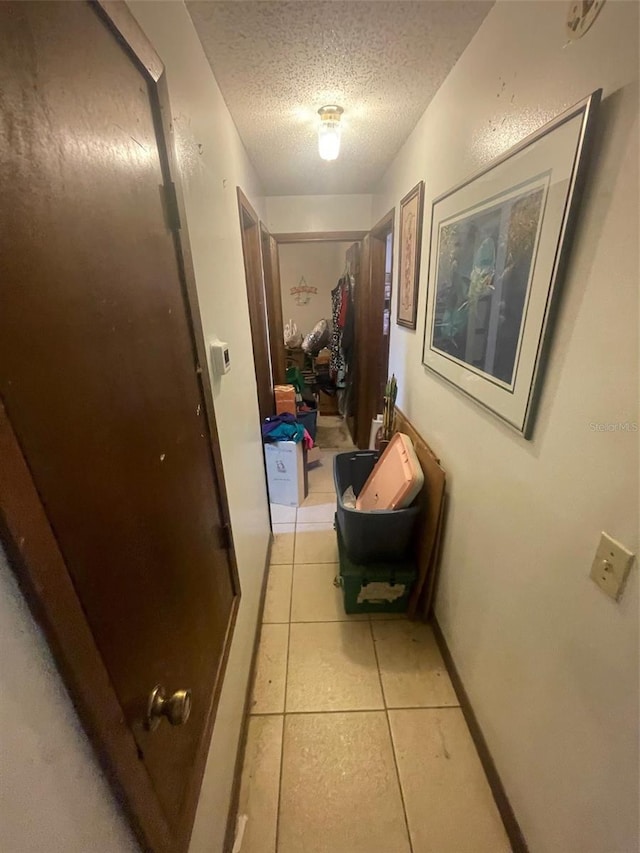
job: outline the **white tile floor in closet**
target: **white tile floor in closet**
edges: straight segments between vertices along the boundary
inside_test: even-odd
[[[248,816],[240,853],[507,853],[511,848],[430,626],[403,619],[344,615],[340,591],[332,583],[338,570],[336,540],[332,522],[335,505],[332,474],[333,452],[324,449],[322,465],[309,472],[309,496],[297,510],[272,506],[275,538],[272,554],[240,794],[239,814]]]

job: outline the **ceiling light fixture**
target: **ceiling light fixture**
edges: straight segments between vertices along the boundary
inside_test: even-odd
[[[335,105],[327,105],[322,107],[318,111],[320,118],[320,122],[318,142],[319,146],[319,154],[322,159],[329,161],[337,159],[339,153],[341,132],[340,124],[341,116],[344,111],[342,107]]]

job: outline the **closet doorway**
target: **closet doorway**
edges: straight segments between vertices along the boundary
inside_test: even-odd
[[[357,261],[364,232],[325,232],[298,234],[275,234],[281,285],[281,312],[283,324],[288,333],[288,345],[285,351],[286,368],[298,368],[305,384],[317,394],[319,414],[324,415],[342,415],[352,435],[357,405],[357,392],[355,382],[355,294],[357,290]],[[300,347],[301,339],[312,331],[321,321],[326,321],[329,330],[319,351],[307,353]],[[295,326],[297,341],[291,334]]]

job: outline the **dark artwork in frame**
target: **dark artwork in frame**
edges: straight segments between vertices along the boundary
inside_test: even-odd
[[[499,203],[441,226],[438,245],[438,273],[432,344],[434,348],[473,366],[510,386],[513,379],[516,355],[522,329],[542,213],[545,187],[535,187]]]
[[[528,137],[485,168],[433,201],[423,361],[425,366],[527,438],[531,437],[554,315],[581,199],[596,112],[601,96],[600,89]]]

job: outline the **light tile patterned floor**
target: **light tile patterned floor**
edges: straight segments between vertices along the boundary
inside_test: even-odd
[[[298,510],[272,506],[275,533],[241,787],[239,814],[248,816],[240,853],[507,853],[511,848],[430,627],[402,619],[344,615],[340,591],[332,583],[338,570],[336,540],[332,522],[335,505],[332,473],[333,453],[324,449],[322,465],[309,472],[310,495]]]

